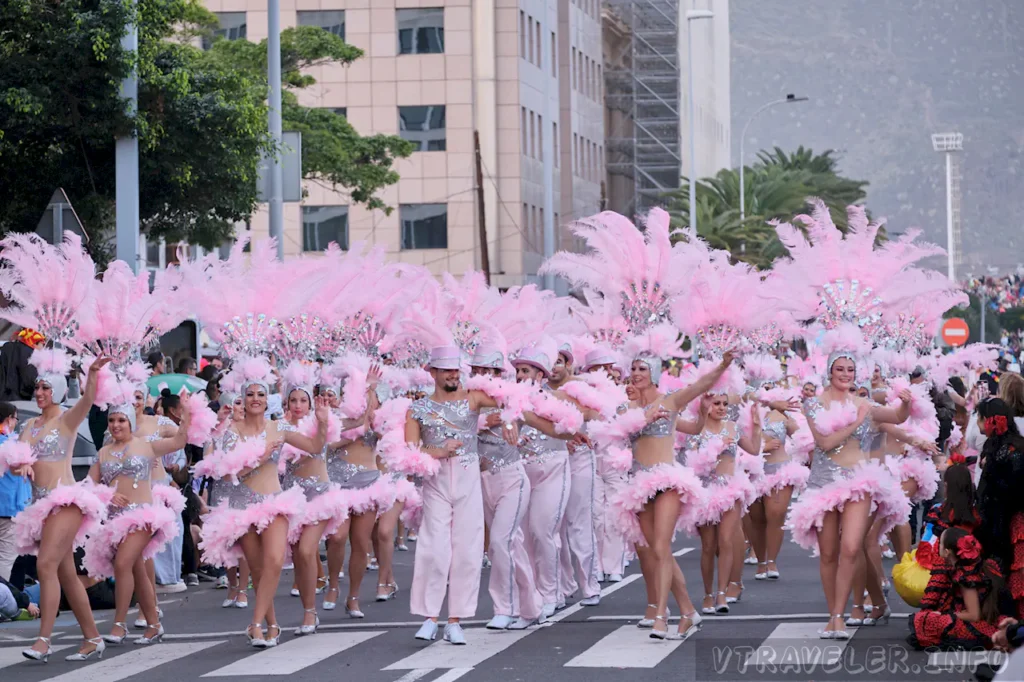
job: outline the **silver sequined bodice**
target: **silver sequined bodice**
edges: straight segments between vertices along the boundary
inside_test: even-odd
[[[820,449],[816,448],[813,455],[807,487],[812,488],[822,487],[837,480],[851,478],[854,473],[853,467],[845,467],[836,463]]]
[[[117,453],[111,453],[115,458],[100,462],[100,481],[105,485],[110,485],[117,477],[126,476],[133,479],[133,487],[137,488],[140,481],[147,480],[151,477],[152,462],[151,458],[135,455],[128,456],[121,459],[117,457]]]
[[[71,445],[70,439],[62,436],[59,427],[53,427],[40,439],[30,445],[33,454],[38,462],[61,462],[65,460]],[[42,429],[31,428],[29,433],[34,439]]]
[[[714,433],[704,430],[699,434],[695,436],[691,436],[687,444],[688,449],[699,449],[707,444],[714,439],[724,439],[730,436],[730,429],[726,424],[720,433]],[[719,455],[719,458],[735,458],[737,453],[737,448],[736,439],[733,437],[733,442],[724,448]]]
[[[777,421],[775,422],[767,422],[763,427],[763,433],[777,440],[784,445],[788,434],[787,435],[786,423],[783,421]]]
[[[878,429],[869,415],[852,433],[851,438],[856,439],[862,452],[867,453],[879,449],[883,435]],[[815,419],[820,411],[826,409],[819,399],[815,397],[805,401],[805,407],[811,419]]]
[[[462,444],[456,451],[459,463],[468,468],[478,463],[478,411],[471,410],[469,400],[438,402],[430,398],[422,398],[412,403],[411,416],[419,422],[421,427],[421,441],[425,447],[442,447],[447,440],[459,440]]]
[[[674,431],[674,419],[670,419],[666,417],[661,417],[645,425],[638,434],[633,435],[631,440],[635,441],[640,437],[663,437],[672,436]]]
[[[480,457],[485,459],[490,469],[500,469],[520,461],[521,455],[518,446],[508,444],[502,434],[503,426],[499,425],[479,431],[478,437],[478,449]],[[498,412],[498,408],[487,408],[482,410],[482,414]]]
[[[534,428],[529,426],[523,426],[520,432],[520,439],[519,450],[521,455],[527,458],[530,463],[540,464],[558,456],[568,456],[566,441],[550,437]]]

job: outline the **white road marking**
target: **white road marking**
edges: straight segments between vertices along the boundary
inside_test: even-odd
[[[796,614],[760,614],[709,616],[704,616],[703,625],[734,622],[804,620],[817,619],[825,620],[829,617],[827,613],[800,613]],[[626,622],[639,620],[643,617],[642,613],[635,615],[599,615],[588,617],[586,621],[605,622]],[[890,617],[894,620],[900,618],[909,618],[912,614],[907,613],[893,613]],[[678,620],[678,616],[672,616],[669,620]]]
[[[775,628],[754,653],[748,654],[744,664],[747,670],[757,670],[758,666],[777,665],[783,661],[804,666],[833,666],[841,657],[843,651],[851,640],[821,640],[817,632],[824,626],[818,623],[782,623]],[[858,631],[854,626],[846,628],[852,637]]]
[[[414,682],[434,671],[432,670],[434,669],[427,668],[423,669],[416,669],[410,671],[395,681],[397,682]]]
[[[535,630],[507,631],[490,631],[483,629],[474,629],[467,631],[467,645],[457,646],[440,640],[443,624],[439,624],[439,640],[422,649],[414,654],[387,666],[382,670],[451,669],[468,669],[478,666],[484,661],[500,653],[522,639],[532,634]]]
[[[384,633],[384,631],[327,634],[322,633],[311,636],[294,638],[281,645],[241,659],[221,668],[205,674],[201,677],[267,676],[292,675],[308,667]]]
[[[162,643],[154,646],[136,647],[132,651],[82,666],[77,666],[69,672],[50,678],[45,682],[116,682],[147,671],[169,662],[192,655],[204,649],[225,643],[222,641],[182,644]]]
[[[673,557],[679,557],[691,552],[696,548],[688,547],[689,548],[684,548],[677,551],[673,553]]]
[[[472,671],[474,668],[456,668],[448,671],[434,680],[434,682],[453,682]]]
[[[619,628],[606,636],[588,649],[566,663],[564,667],[603,668],[654,668],[677,648],[685,640],[674,640],[661,641],[650,638],[650,630],[644,630],[628,625]]]
[[[6,647],[0,648],[0,669],[29,661],[21,653],[24,647]],[[58,653],[63,650],[70,649],[73,645],[61,645],[52,647],[52,656],[56,657]]]

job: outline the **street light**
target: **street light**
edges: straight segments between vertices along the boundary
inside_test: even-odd
[[[740,213],[741,223],[745,218],[745,201],[744,168],[745,161],[744,146],[746,131],[749,126],[758,115],[767,109],[775,105],[808,101],[808,97],[797,97],[793,94],[787,94],[785,98],[769,102],[763,105],[754,112],[747,121],[742,130],[740,140],[739,181],[740,205]]]
[[[274,153],[269,159],[269,232],[271,237],[276,239],[277,258],[283,261],[284,257],[283,232],[283,172],[281,156],[282,152],[281,147],[283,139],[282,126],[282,109],[280,0],[268,0],[268,34],[269,132],[274,144]]]
[[[694,91],[693,64],[693,47],[692,24],[694,20],[714,18],[714,13],[709,10],[688,10],[685,15],[687,22],[688,64],[689,98],[689,127],[690,149],[689,198],[690,228],[696,231],[697,224],[696,179],[695,128],[696,110]]]

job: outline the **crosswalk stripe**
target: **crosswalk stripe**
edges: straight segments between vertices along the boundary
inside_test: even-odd
[[[152,669],[163,664],[192,655],[202,650],[225,643],[221,641],[180,644],[162,643],[154,646],[136,647],[132,651],[80,667],[66,673],[48,679],[47,682],[116,682]]]
[[[414,682],[425,676],[430,674],[434,669],[425,668],[423,669],[415,669],[410,671],[395,681],[397,682]]]
[[[472,671],[474,668],[455,668],[448,671],[434,680],[434,682],[453,682]]]
[[[276,647],[246,657],[212,672],[206,673],[201,677],[266,676],[290,675],[330,657],[380,635],[386,631],[372,631],[368,632],[320,633],[314,636],[296,638]]]
[[[821,640],[818,633],[822,626],[818,623],[783,623],[778,625],[753,653],[746,655],[745,666],[755,669],[760,665],[776,664],[783,662],[802,665],[823,666],[834,665],[841,657],[843,651],[851,640]],[[846,628],[852,637],[858,628]]]
[[[506,631],[491,631],[473,628],[466,631],[467,644],[463,646],[454,646],[446,642],[438,641],[399,661],[387,666],[382,670],[439,669],[473,668],[489,658],[498,654],[534,632],[536,630]]]
[[[564,667],[601,668],[652,668],[656,666],[682,644],[682,640],[657,641],[650,638],[648,630],[641,630],[631,624],[619,628],[603,638],[587,650],[567,662]]]
[[[0,648],[0,669],[28,661],[21,653],[22,650],[31,646],[31,642],[25,647],[18,646],[14,647],[4,647]],[[58,651],[71,648],[71,645],[52,646],[52,651],[55,656]]]

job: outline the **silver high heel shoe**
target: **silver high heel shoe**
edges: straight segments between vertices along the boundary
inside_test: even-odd
[[[151,627],[157,627],[157,631],[153,636],[149,637],[144,636],[137,638],[134,642],[135,645],[142,646],[148,646],[162,641],[165,631],[162,624],[158,623]]]
[[[315,607],[312,609],[304,609],[304,613],[314,613],[315,621],[313,625],[308,625],[302,624],[293,632],[296,637],[315,634],[320,623]]]
[[[740,588],[739,594],[735,597],[726,597],[726,603],[729,604],[737,603],[741,601],[743,590],[745,589],[742,582],[729,582],[729,586],[736,586]]]
[[[703,620],[702,616],[695,611],[691,613],[683,615],[680,622],[687,619],[691,621],[690,626],[682,632],[669,633],[667,639],[675,641],[686,640],[701,629]]]
[[[728,605],[728,599],[726,596],[726,604],[720,605],[716,605],[714,611],[715,615],[720,615],[729,614],[730,608]],[[726,592],[720,591],[716,595],[716,603],[717,601],[717,596],[725,596]]]
[[[275,624],[268,626],[267,633],[268,635],[272,628],[277,630],[277,634],[272,638],[265,637],[264,639],[252,639],[250,636],[250,643],[252,647],[262,649],[276,647],[279,642],[281,631],[280,627]],[[259,628],[260,626],[254,623],[250,628],[254,625]]]
[[[381,588],[389,588],[388,594],[382,594],[378,593],[375,598],[375,601],[380,602],[385,602],[391,600],[397,594],[398,590],[397,585],[390,583],[378,583],[378,590]]]
[[[892,611],[887,603],[882,610],[881,615],[876,618],[873,615],[869,617],[865,617],[863,621],[863,625],[866,626],[887,625],[889,621]],[[872,606],[872,615],[880,607],[876,606]]]
[[[653,639],[664,640],[668,638],[667,625],[668,625],[666,616],[656,615],[654,620],[664,622],[666,626],[666,630],[662,631],[663,630],[654,629],[650,632],[649,637]]]
[[[353,601],[358,604],[358,597],[349,597],[346,601],[346,608],[345,606],[346,613],[350,618],[357,619],[361,619],[365,617],[365,615],[361,610],[357,609],[349,609],[348,603]]]
[[[113,625],[114,628],[121,628],[125,634],[119,636],[111,634],[106,635],[102,635],[102,639],[107,643],[117,645],[122,644],[127,636],[128,631],[126,623],[120,622],[115,622]]]
[[[754,580],[763,580],[767,579],[767,562],[758,562],[757,565],[758,568],[756,573],[754,575]],[[763,565],[764,570],[760,570]]]
[[[337,594],[341,591],[337,588],[329,588],[326,592],[324,598],[323,604],[323,608],[328,611],[335,610],[336,606],[336,600],[329,600],[328,597],[332,592]]]
[[[817,631],[820,639],[837,640],[847,640],[850,638],[850,634],[845,630],[823,630],[825,629]],[[835,619],[843,620],[843,614],[835,614],[830,616],[830,622]]]
[[[36,641],[41,640],[48,646],[45,652],[40,652],[30,648],[22,650],[22,655],[27,659],[39,661],[40,660],[46,663],[51,652],[52,652],[51,641],[50,637],[38,637]]]
[[[856,626],[860,626],[864,624],[864,618],[855,618],[851,616],[845,619],[845,624],[852,627]],[[864,608],[862,604],[853,604],[853,609],[863,609]]]
[[[715,611],[714,603],[715,593],[704,594],[704,599],[712,599],[712,606],[708,607],[702,607],[701,612],[706,615],[714,615]]]
[[[777,568],[777,562],[769,560],[766,564],[766,569],[768,564],[775,564],[776,566],[775,570],[770,569],[766,570],[766,574],[767,579],[772,580],[777,580],[780,578],[780,574]]]
[[[654,623],[654,619],[644,618],[637,622],[637,627],[641,629],[649,629],[653,628]],[[647,607],[651,609],[657,609],[657,604],[648,604]],[[669,608],[666,608],[666,617],[671,617],[671,612]]]
[[[93,650],[86,653],[77,652],[65,657],[65,661],[75,662],[91,660],[94,656],[98,659],[102,659],[103,652],[105,651],[106,645],[102,637],[86,639],[86,643],[92,643],[95,647]]]

